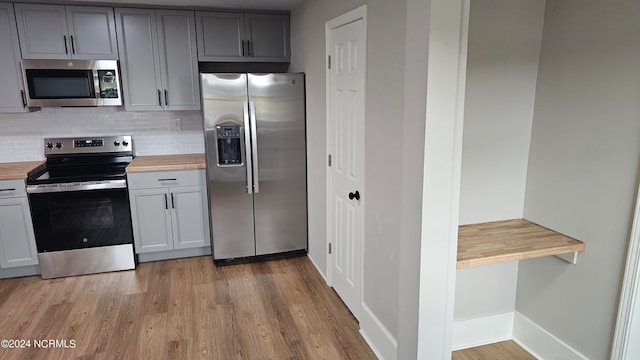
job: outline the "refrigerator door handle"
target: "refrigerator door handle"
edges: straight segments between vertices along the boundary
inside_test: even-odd
[[[253,176],[252,157],[250,149],[251,147],[251,139],[249,129],[250,129],[249,102],[243,102],[243,111],[244,131],[245,153],[246,162],[247,184],[247,193],[252,195],[253,191]]]
[[[254,189],[254,193],[259,193],[259,181],[258,170],[259,172],[258,163],[258,145],[256,125],[257,121],[256,116],[255,105],[254,101],[249,101],[250,117],[251,127],[252,147],[251,145],[252,151],[253,175]]]

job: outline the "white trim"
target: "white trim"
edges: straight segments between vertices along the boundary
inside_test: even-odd
[[[375,315],[364,302],[361,305],[360,333],[363,337],[377,357],[381,360],[395,360],[397,356],[397,342],[395,338]]]
[[[325,113],[326,135],[326,150],[325,159],[328,159],[329,154],[333,154],[333,143],[332,139],[333,129],[331,118],[331,72],[326,63],[328,57],[331,53],[331,31],[339,27],[359,20],[363,20],[364,34],[364,87],[363,91],[364,123],[363,131],[366,132],[367,116],[366,112],[367,100],[366,92],[367,82],[367,71],[368,67],[367,60],[367,44],[368,40],[367,21],[367,11],[368,7],[366,4],[359,7],[326,22],[325,27],[325,69],[326,87],[325,92],[326,108]],[[333,225],[334,209],[329,205],[332,203],[334,187],[333,176],[328,166],[325,167],[327,184],[326,193],[326,205],[327,210],[326,231],[327,236],[325,249],[327,249],[332,238],[334,223]],[[362,211],[361,230],[362,241],[360,251],[360,296],[361,302],[364,297],[363,281],[364,267],[365,226],[366,197],[361,200]],[[333,254],[327,254],[327,267],[325,280],[329,286],[333,286],[332,277]],[[366,183],[363,174],[362,185],[362,192],[366,195]],[[363,136],[363,146],[366,149],[366,136]],[[364,150],[362,162],[365,164],[366,150]],[[360,316],[354,313],[355,318]]]
[[[325,283],[329,284],[328,283],[327,279],[318,266],[311,256],[308,254],[307,253],[307,258],[309,259],[312,264],[316,269],[320,276],[324,279]]]
[[[453,314],[455,303],[456,258],[458,233],[462,137],[466,77],[466,64],[469,12],[469,0],[431,0],[427,94],[424,159],[420,267],[418,342],[417,357],[421,359],[444,359],[451,358],[453,323]]]
[[[549,332],[518,312],[515,312],[513,334],[514,341],[538,359],[586,360],[589,359]]]
[[[628,253],[626,266],[618,312],[618,316],[615,331],[611,356],[611,360],[618,360],[628,358],[627,350],[630,341],[629,334],[633,321],[640,321],[640,314],[636,314],[634,319],[634,309],[640,293],[640,191],[639,189],[636,205]]]
[[[455,351],[494,343],[513,339],[513,334],[514,312],[499,314],[472,319],[453,322],[453,344],[452,349]]]

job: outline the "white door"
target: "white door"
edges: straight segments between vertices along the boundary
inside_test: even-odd
[[[365,121],[365,86],[366,26],[364,17],[354,21],[350,19],[331,28],[329,21],[327,28],[329,42],[328,51],[331,58],[328,74],[328,123],[327,144],[332,161],[329,168],[328,189],[329,224],[328,235],[331,248],[330,263],[330,280],[335,290],[356,318],[359,318],[361,298],[361,267],[363,232],[363,215],[366,196],[364,189],[364,143]]]

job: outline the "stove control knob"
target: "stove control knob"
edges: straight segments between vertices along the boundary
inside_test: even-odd
[[[123,140],[122,143],[123,146],[127,147],[129,144],[126,140]]]
[[[115,142],[113,143],[115,147],[116,147],[120,146],[120,142],[116,140],[117,141],[113,141]]]
[[[58,142],[55,144],[55,147],[58,149],[62,149],[63,145],[62,143]]]
[[[50,142],[49,141],[46,145],[47,148],[49,149],[53,149],[54,145]]]

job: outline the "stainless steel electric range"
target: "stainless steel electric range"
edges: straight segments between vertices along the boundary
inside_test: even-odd
[[[129,269],[135,268],[132,230],[125,169],[134,156],[131,136],[98,136],[77,138],[49,138],[44,140],[45,168],[27,179],[27,187],[41,271],[43,279]]]

